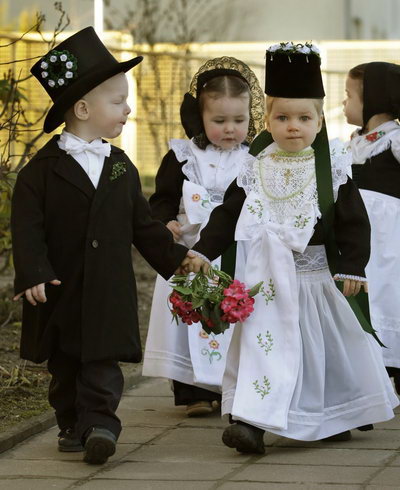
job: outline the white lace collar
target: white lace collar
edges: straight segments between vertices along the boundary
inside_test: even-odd
[[[315,165],[314,150],[309,147],[297,153],[283,152],[275,142],[266,148],[255,157],[248,153],[237,181],[239,186],[243,187],[247,195],[251,192],[255,192],[260,195],[265,194],[265,183],[272,191],[267,193],[276,195],[277,190],[282,195],[290,195],[305,184],[311,196],[314,192],[311,183],[316,183],[315,177]],[[347,182],[348,177],[347,173],[351,165],[351,154],[338,138],[329,141],[334,199],[336,201],[338,194],[339,187]],[[260,165],[264,170],[268,167],[267,172],[275,176],[270,180],[266,181],[262,187]],[[266,178],[266,173],[263,169],[262,175]]]
[[[187,161],[182,167],[182,171],[187,178],[192,182],[203,185],[201,174],[199,167],[201,163],[212,161],[214,160],[222,162],[222,165],[226,165],[227,180],[233,180],[237,175],[241,164],[248,152],[248,147],[242,144],[236,146],[230,150],[224,150],[214,145],[210,144],[203,150],[198,147],[192,140],[182,139],[171,139],[168,146],[173,150],[178,161],[180,162]],[[233,170],[235,175],[229,177]],[[237,170],[233,169],[238,166]]]
[[[375,128],[366,134],[360,134],[358,129],[355,133],[354,132],[350,143],[352,154],[352,159],[354,164],[363,164],[369,158],[379,154],[391,147],[393,139],[400,139],[400,125],[395,121],[388,121]]]

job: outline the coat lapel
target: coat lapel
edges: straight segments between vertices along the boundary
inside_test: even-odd
[[[112,146],[112,151],[110,157],[105,158],[102,172],[100,177],[99,182],[94,198],[91,211],[92,216],[95,214],[112,189],[116,186],[119,178],[124,178],[124,174],[114,180],[111,179],[112,170],[114,164],[120,161],[126,161],[120,157],[124,154],[123,150]]]
[[[92,200],[96,190],[88,176],[79,163],[75,160],[69,155],[62,151],[60,157],[54,167],[54,171],[60,176],[67,181],[76,187],[84,193]]]
[[[95,188],[86,173],[75,159],[59,148],[58,143],[59,135],[54,135],[43,148],[39,150],[37,156],[39,159],[46,158],[50,158],[54,159],[53,171],[58,175],[73,185],[85,194],[88,198],[92,199],[95,192]]]

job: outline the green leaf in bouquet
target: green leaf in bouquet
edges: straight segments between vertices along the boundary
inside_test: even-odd
[[[262,285],[263,283],[263,281],[261,281],[251,288],[248,293],[249,296],[252,297],[259,293]]]
[[[192,290],[190,288],[182,286],[176,285],[175,287],[174,285],[174,290],[184,295],[190,295],[192,294]]]
[[[207,319],[211,318],[210,317],[211,311],[211,307],[210,302],[206,299],[203,304],[202,309],[202,316]]]
[[[230,275],[223,271],[215,268],[213,270],[213,274],[219,278],[222,282],[224,286],[224,287],[228,287],[232,282],[233,280]]]
[[[198,298],[193,298],[192,303],[192,308],[195,309],[199,308],[200,307],[205,303],[205,299],[200,297],[196,297]]]

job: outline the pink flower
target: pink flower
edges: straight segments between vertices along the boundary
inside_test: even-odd
[[[237,305],[237,300],[233,298],[228,296],[223,299],[220,306],[222,310],[222,311],[227,312],[229,311]]]
[[[208,339],[209,337],[209,335],[203,330],[202,329],[199,333],[199,336],[204,339]]]
[[[246,295],[246,298],[236,301],[236,305],[229,301],[228,305],[224,304],[226,297],[221,304],[221,308],[224,313],[221,318],[222,320],[230,323],[243,322],[250,314],[254,309],[254,299]]]
[[[243,299],[247,297],[248,296],[247,291],[244,284],[239,281],[235,279],[229,287],[224,290],[224,295],[227,296],[232,297],[236,299]]]
[[[217,349],[219,348],[219,344],[216,340],[212,340],[209,342],[209,346],[213,349]]]

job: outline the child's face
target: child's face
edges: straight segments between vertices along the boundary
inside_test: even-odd
[[[267,119],[267,128],[274,140],[282,150],[290,152],[297,152],[306,148],[312,144],[321,128],[322,124],[322,117],[318,113],[313,100],[309,99],[300,99],[274,98]]]
[[[347,77],[346,82],[346,97],[343,101],[344,110],[343,110],[348,123],[354,125],[363,126],[363,103],[361,98],[362,86],[362,81],[360,80]]]
[[[228,151],[245,140],[248,132],[249,122],[249,96],[245,94],[243,96],[237,97],[232,97],[224,96],[216,98],[205,95],[202,117],[206,135],[210,142],[219,147]]]
[[[127,103],[128,91],[128,82],[125,73],[119,73],[99,85],[83,97],[88,105],[88,128],[93,139],[100,137],[111,139],[119,136],[131,110]]]

